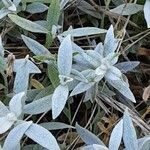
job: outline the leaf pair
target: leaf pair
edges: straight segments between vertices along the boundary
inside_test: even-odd
[[[138,143],[136,134],[132,121],[131,116],[130,118],[129,113],[127,109],[126,109],[124,113],[123,119],[120,120],[115,127],[112,132],[111,135],[109,143],[109,149],[112,150],[118,150],[121,143],[121,140],[123,136],[123,138],[124,144],[126,149],[129,150],[138,149]]]
[[[25,101],[25,94],[26,93],[22,92],[18,94],[17,94],[10,100],[9,105],[9,109],[7,109],[7,108],[1,101],[0,104],[0,126],[1,126],[0,130],[0,134],[1,134],[5,132],[16,122],[18,117],[22,114],[23,106],[23,105]]]
[[[72,67],[72,47],[71,36],[69,35],[66,37],[65,37],[61,43],[61,44],[58,51],[58,58],[57,63],[59,75],[60,80],[60,84],[55,90],[52,97],[52,114],[54,120],[59,114],[60,114],[64,107],[68,98],[69,93],[69,89],[67,83],[72,81],[72,77],[71,79],[70,75]]]
[[[122,138],[123,136],[124,145],[125,143],[125,148],[128,150],[133,150],[133,149],[137,150],[138,148],[138,143],[135,130],[133,125],[132,120],[129,115],[128,111],[127,109],[124,113],[123,119],[120,120],[115,127],[112,132],[110,137],[109,146],[109,150],[118,150],[121,143]],[[108,150],[108,149],[100,139],[95,135],[89,131],[87,129],[83,128],[77,124],[76,123],[76,128],[77,132],[81,138],[88,146],[81,148],[83,150],[87,150],[91,149],[95,150],[97,149]]]
[[[16,59],[14,62],[13,71],[16,72],[16,76],[15,78],[13,92],[15,93],[24,92],[22,91],[27,91],[28,88],[29,76],[31,73],[41,73],[41,72],[37,66],[27,58],[23,59]]]

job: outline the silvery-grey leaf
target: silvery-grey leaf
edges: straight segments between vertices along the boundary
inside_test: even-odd
[[[116,67],[123,73],[128,73],[126,72],[131,71],[141,63],[138,61],[130,61],[128,62],[124,62],[118,63],[114,66]]]
[[[67,85],[69,89],[69,91],[72,91],[76,86],[79,82],[78,80],[74,79],[73,81],[68,83]]]
[[[72,126],[64,123],[58,122],[48,122],[44,123],[41,123],[40,125],[48,130],[56,130],[70,128],[75,128]]]
[[[113,25],[111,25],[108,30],[106,34],[106,35],[104,43],[104,51],[103,52],[105,57],[109,54],[115,51],[117,48],[119,41],[119,40],[114,37],[114,32]]]
[[[19,3],[20,5],[21,0],[13,0],[14,5],[17,7],[18,7]]]
[[[26,69],[29,73],[41,73],[41,72],[37,66],[31,61],[25,58],[26,59],[16,59],[14,63],[13,70],[15,72],[17,72],[19,70],[23,70],[24,73]]]
[[[41,73],[41,71],[39,69],[34,63],[27,59],[16,59],[14,63],[13,68],[14,72],[16,72],[16,75],[14,83],[14,87],[13,89],[14,93],[17,93],[25,91],[26,92],[28,87],[29,75],[31,73]]]
[[[98,19],[102,19],[102,15],[98,12],[96,11],[95,7],[90,4],[87,2],[83,0],[81,1],[82,0],[77,0],[77,8],[86,13],[86,14]]]
[[[2,39],[1,34],[0,37],[0,56],[3,57],[4,57],[4,53],[5,49],[4,50]]]
[[[70,34],[72,37],[79,37],[91,35],[100,34],[105,33],[108,31],[104,29],[100,29],[95,27],[84,27],[82,28],[78,28],[66,31],[61,34],[62,36],[66,36]]]
[[[147,137],[144,137],[140,139],[138,139],[138,144],[139,150],[149,150],[150,148],[150,136],[145,136]]]
[[[150,14],[149,16],[150,12],[150,0],[146,0],[144,6],[144,16],[147,23],[147,27],[150,28]]]
[[[73,96],[84,92],[90,88],[94,85],[94,82],[84,83],[86,82],[80,82],[73,90],[70,95],[71,96]]]
[[[117,68],[113,66],[111,66],[111,68],[106,72],[105,77],[106,78],[109,80],[117,80],[121,79],[122,74],[120,70]]]
[[[73,52],[77,52],[80,53],[85,51],[79,46],[73,42],[72,43]]]
[[[6,115],[10,112],[6,106],[0,101],[0,117],[2,117]]]
[[[131,117],[130,118],[129,113],[127,109],[126,109],[124,113],[123,120],[123,139],[125,146],[126,149],[129,150],[137,150],[138,148],[138,143],[135,129],[133,125]]]
[[[60,8],[61,10],[64,9],[64,8],[66,5],[70,0],[61,0],[60,4]]]
[[[103,142],[95,135],[86,129],[82,127],[76,123],[76,128],[77,132],[81,138],[87,145],[98,144],[104,146],[105,146]]]
[[[74,69],[72,69],[71,72],[71,76],[74,76],[72,77],[79,81],[85,82],[89,82],[88,81],[82,73]]]
[[[143,10],[143,5],[141,5],[133,3],[126,3],[128,4],[123,4],[115,8],[110,10],[111,12],[123,15],[131,15]]]
[[[58,70],[60,75],[62,75],[69,76],[71,71],[72,65],[72,47],[71,36],[69,35],[65,38],[64,39],[61,44],[58,51]]]
[[[24,35],[22,35],[22,38],[25,43],[30,50],[36,55],[50,55],[50,53],[47,48],[46,48],[42,45],[36,41]]]
[[[16,7],[12,1],[10,0],[2,0],[3,3],[8,10],[16,12],[14,11],[16,11]]]
[[[39,21],[34,21],[34,23],[38,24],[44,27],[45,28],[47,28],[47,21],[45,20],[37,20]]]
[[[60,83],[62,85],[67,85],[67,83],[69,83],[73,81],[73,78],[72,77],[68,77],[63,75],[59,75]]]
[[[25,91],[27,91],[28,87],[29,78],[29,74],[27,70],[24,70],[24,71],[21,69],[17,71],[15,78],[14,84],[13,91],[15,94]]]
[[[87,50],[86,53],[98,62],[99,62],[99,66],[101,63],[101,59],[104,57],[97,52],[98,51],[91,50]]]
[[[111,86],[112,86],[116,89],[124,96],[130,100],[135,103],[136,102],[135,98],[133,94],[126,83],[121,80],[108,80],[107,78],[107,80]]]
[[[40,25],[35,23],[31,21],[21,17],[15,14],[8,14],[8,16],[11,20],[13,22],[22,28],[28,31],[39,33],[49,33],[49,31],[45,28],[41,26]]]
[[[116,125],[113,130],[110,137],[109,144],[109,150],[118,150],[121,143],[121,141],[123,133],[123,119],[121,119]]]
[[[94,51],[98,52],[101,56],[103,56],[104,48],[103,44],[101,43],[99,43],[94,50]]]
[[[32,123],[32,121],[28,121],[30,122],[25,122],[18,125],[13,129],[10,131],[4,143],[3,149],[6,150],[16,150],[16,148],[18,144],[19,142],[20,144],[20,141],[24,134],[28,129],[31,125]]]
[[[5,116],[6,117],[1,117],[0,120],[0,134],[2,134],[6,132],[14,123],[14,121],[7,120],[9,119]]]
[[[83,147],[82,146],[80,150],[108,150],[108,148],[106,146],[95,144],[91,145],[90,145]]]
[[[68,98],[69,91],[68,86],[59,85],[55,90],[52,97],[52,115],[53,119],[54,119],[59,116],[60,112],[61,113],[65,106],[66,102]]]
[[[46,5],[40,2],[34,2],[32,3],[28,5],[27,4],[26,11],[32,14],[39,13],[41,13],[47,10],[48,10],[49,7]]]
[[[73,62],[74,60],[75,64],[81,66],[81,67],[89,69],[90,68],[94,68],[92,64],[88,61],[87,62],[86,58],[85,58],[80,54],[75,55],[73,58]],[[83,53],[84,53],[84,52],[83,51]]]
[[[104,58],[108,61],[109,61],[110,65],[113,65],[117,63],[119,56],[119,54],[114,52],[110,53]]]
[[[11,112],[16,113],[14,114],[18,117],[21,115],[23,107],[25,100],[25,92],[20,92],[22,93],[19,93],[13,96],[14,97],[10,100],[9,104],[9,108]]]
[[[9,14],[11,11],[6,8],[2,8],[0,11],[0,19],[1,19]]]
[[[86,91],[85,96],[83,102],[85,102],[89,100],[93,101],[95,99],[97,92],[98,88],[96,83],[95,85],[94,85],[89,89]]]
[[[36,100],[24,106],[24,108],[23,112],[26,114],[31,114],[33,115],[38,114],[49,111],[50,109],[51,111],[52,105],[52,95],[47,95],[49,96],[46,96],[42,98]]]
[[[93,68],[97,68],[100,64],[99,60],[92,58],[94,57],[89,54],[84,52],[82,52],[81,55]],[[95,52],[94,50],[93,52]]]
[[[49,150],[60,150],[60,149],[56,140],[54,136],[47,130],[39,125],[35,124],[32,124],[25,133],[26,135],[34,141],[41,145],[42,146],[48,149]]]

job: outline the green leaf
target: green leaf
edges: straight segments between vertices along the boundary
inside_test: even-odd
[[[6,64],[4,58],[3,59],[0,55],[0,72],[3,72],[6,68]]]
[[[14,14],[8,14],[8,16],[11,20],[13,22],[22,28],[28,31],[34,32],[37,33],[49,33],[49,31],[43,27],[38,24],[35,23],[31,21],[26,19]]]
[[[60,14],[60,0],[52,0],[50,5],[49,8],[47,16],[47,28],[50,33],[52,32],[52,27],[53,25],[57,25],[58,23],[59,18]],[[52,42],[52,34],[47,35],[49,34],[47,34],[46,39],[46,47],[49,48]]]
[[[54,63],[49,63],[48,68],[48,76],[49,78],[52,83],[53,87],[56,88],[59,84],[59,76],[58,78],[59,74],[58,71]]]

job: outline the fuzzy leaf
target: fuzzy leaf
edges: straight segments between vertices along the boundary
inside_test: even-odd
[[[65,124],[66,123],[56,122],[47,122],[45,123],[41,123],[40,125],[48,130],[57,130],[69,128],[75,128],[73,126]]]
[[[60,75],[62,75],[69,76],[71,71],[72,65],[72,46],[71,37],[69,34],[62,42],[59,48],[58,55],[58,70]]]
[[[104,29],[100,29],[95,27],[84,27],[82,28],[78,28],[66,31],[61,34],[61,36],[66,36],[70,34],[72,37],[80,37],[84,36],[93,35],[105,33],[108,31]]]
[[[116,89],[124,96],[130,100],[135,103],[136,102],[135,98],[133,94],[126,83],[121,80],[107,80],[111,86],[112,86]]]
[[[138,144],[139,150],[149,150],[150,148],[150,136],[146,136],[146,137],[139,139],[138,140]]]
[[[9,121],[7,117],[1,117],[0,120],[0,134],[2,134],[6,132],[14,123],[13,119],[12,121]]]
[[[6,106],[0,101],[0,117],[2,117],[6,115],[10,112]]]
[[[150,12],[150,0],[146,0],[144,6],[144,16],[147,23],[147,27],[150,28],[150,14],[149,16]]]
[[[60,150],[60,149],[54,136],[47,130],[39,125],[35,124],[32,124],[25,133],[26,135],[34,141],[36,142],[45,148],[49,150]]]
[[[14,72],[16,72],[15,82],[14,83],[14,87],[13,89],[14,93],[18,93],[23,91],[27,91],[29,78],[29,74],[32,73],[41,73],[41,71],[39,69],[34,63],[27,59],[18,59],[16,60],[15,60],[13,68]]]
[[[111,25],[107,32],[104,43],[104,52],[103,52],[105,57],[109,54],[114,52],[117,48],[119,41],[119,40],[114,37],[114,30],[112,25]]]
[[[131,15],[143,10],[143,5],[141,5],[133,3],[126,3],[128,4],[123,4],[115,8],[110,10],[111,12],[123,15]]]
[[[87,145],[98,144],[104,146],[104,143],[95,135],[86,129],[82,127],[76,123],[76,128],[77,132],[81,138]]]
[[[25,99],[25,92],[22,92],[17,94],[10,100],[9,104],[9,108],[11,112],[16,113],[14,114],[18,117],[21,115],[23,107],[25,101],[24,97]]]
[[[33,115],[38,114],[49,111],[51,109],[52,105],[52,97],[53,96],[50,95],[46,96],[40,99],[34,101],[24,106],[24,108],[23,112],[26,114],[32,114]]]
[[[3,149],[8,150],[16,150],[16,148],[18,144],[19,142],[20,144],[20,141],[27,129],[31,126],[32,122],[33,121],[28,121],[30,122],[25,122],[18,125],[13,129],[10,131],[4,143]]]
[[[129,113],[127,109],[126,109],[124,113],[123,120],[123,139],[125,146],[126,149],[129,150],[137,150],[138,148],[138,144],[137,139],[136,132],[133,125],[131,117],[130,118]]]
[[[61,113],[65,106],[66,102],[68,98],[69,90],[67,86],[65,86],[59,85],[55,90],[52,97],[52,115],[53,119],[54,119],[59,116],[60,112]]]
[[[6,8],[2,8],[0,11],[0,19],[4,18],[6,16],[10,13],[12,12]]]
[[[28,31],[40,33],[48,33],[48,30],[38,24],[35,23],[31,21],[26,19],[14,14],[8,14],[8,16],[11,20],[13,22],[22,28]]]
[[[106,146],[95,144],[91,145],[89,145],[82,148],[79,150],[108,150],[108,148]]]
[[[4,55],[4,54],[5,48],[4,50],[2,39],[1,34],[0,37],[0,55],[3,59]]]
[[[131,61],[127,62],[118,63],[114,66],[116,67],[123,73],[128,73],[126,72],[131,71],[141,63],[138,61]]]
[[[39,13],[41,13],[47,10],[48,10],[48,6],[42,3],[38,2],[34,2],[28,5],[27,6],[26,11],[32,14]]]
[[[47,50],[49,49],[47,49],[42,45],[36,41],[24,35],[22,35],[22,38],[25,43],[30,50],[36,55],[50,55],[51,53]]]
[[[94,85],[94,82],[84,83],[86,82],[81,82],[78,84],[77,85],[73,90],[70,95],[71,96],[73,96],[81,93],[84,92],[89,89]]]
[[[121,141],[123,133],[123,120],[120,120],[116,125],[113,130],[110,137],[109,144],[109,150],[118,150],[121,143]]]

